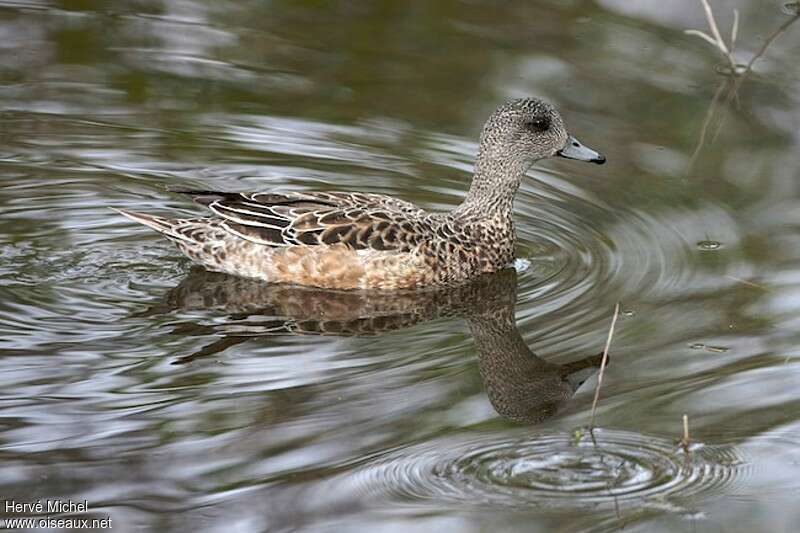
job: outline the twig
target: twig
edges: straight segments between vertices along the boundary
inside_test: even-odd
[[[691,170],[706,141],[707,133],[719,106],[721,96],[725,93],[723,107],[727,108],[733,99],[738,102],[738,92],[741,86],[751,73],[754,63],[763,56],[770,45],[793,24],[800,18],[800,7],[794,14],[765,39],[761,47],[742,68],[737,68],[733,60],[732,53],[738,36],[739,16],[738,11],[734,9],[734,19],[731,36],[730,54],[726,56],[731,64],[731,77],[727,77],[717,88],[703,123],[699,140],[690,160],[689,169]],[[723,53],[728,47],[720,48],[718,41],[707,34],[697,30],[685,30],[685,33],[698,36],[715,46]],[[722,129],[725,119],[724,113],[717,125],[715,130],[711,137],[712,144]],[[708,7],[705,13],[711,12],[707,0],[702,0],[704,8]],[[709,26],[717,27],[712,14],[709,20]]]
[[[754,282],[730,275],[726,275],[725,277],[734,281],[756,288],[766,291],[769,291],[770,289],[764,286]]]
[[[708,129],[716,113],[720,98],[722,95],[723,91],[728,84],[729,80],[727,79],[719,85],[714,95],[710,105],[706,113],[704,121],[701,129],[700,136],[695,149],[690,159],[689,168],[692,169],[706,141],[706,137]]]
[[[727,60],[734,75],[737,70],[737,64],[733,55],[736,39],[738,35],[739,18],[738,11],[734,9],[734,21],[731,29],[730,46],[727,45],[722,37],[717,24],[711,7],[708,0],[700,0],[704,9],[707,21],[711,32],[713,36],[699,30],[685,30],[685,34],[694,35],[701,38],[717,48]]]
[[[780,26],[777,30],[767,37],[759,50],[753,56],[747,64],[743,73],[742,72],[742,77],[746,76],[752,69],[752,67],[756,60],[760,58],[766,51],[769,46],[794,23],[800,18],[800,8],[798,12]]]
[[[609,350],[613,336],[616,322],[619,314],[620,305],[618,301],[615,306],[613,317],[612,319],[602,357],[600,371],[599,369],[598,379],[591,411],[590,425],[590,429],[594,429],[594,423],[597,405],[599,400],[599,396],[604,374],[604,371],[607,363]]]
[[[717,41],[716,41],[706,33],[699,30],[689,29],[683,31],[688,35],[693,35],[701,38],[711,44],[712,46],[719,47]]]
[[[765,40],[761,47],[753,56],[741,72],[737,72],[734,68],[733,74],[736,78],[730,91],[729,92],[725,101],[726,108],[734,98],[738,99],[738,92],[741,86],[752,71],[753,65],[766,51],[769,46],[793,24],[800,18],[800,9],[798,12],[780,26],[769,36]],[[721,131],[725,116],[723,116],[718,125],[717,129],[712,138],[712,142]]]
[[[723,40],[720,33],[714,17],[713,12],[709,3],[708,0],[701,0],[709,26],[717,42],[717,44],[721,51],[726,54],[730,53]]]
[[[689,415],[685,414],[683,416],[683,441],[688,447],[689,443]]]
[[[689,428],[688,419],[688,415],[684,413],[683,418],[683,437],[681,443],[686,451],[688,451],[690,440]]]

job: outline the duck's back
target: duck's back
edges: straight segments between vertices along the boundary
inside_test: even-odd
[[[212,191],[180,191],[191,196],[219,217],[188,219],[168,219],[135,213],[124,214],[157,230],[172,240],[186,256],[212,270],[274,282],[340,289],[402,289],[460,283],[479,273],[497,270],[508,262],[508,251],[497,254],[498,238],[476,221],[462,221],[450,214],[430,214],[408,202],[379,194],[329,192],[311,193],[224,193]]]

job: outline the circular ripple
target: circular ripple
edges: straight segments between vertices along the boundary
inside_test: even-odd
[[[661,507],[667,501],[691,497],[694,505],[698,496],[718,494],[735,479],[743,461],[735,448],[696,445],[687,453],[672,441],[630,432],[603,430],[596,430],[594,443],[589,435],[554,434],[506,440],[479,438],[457,443],[442,440],[402,450],[356,470],[350,479],[362,495],[384,493],[402,500],[518,506],[542,505],[553,506],[641,505],[657,501]]]
[[[542,351],[563,349],[566,343],[574,350],[595,350],[597,338],[602,338],[607,331],[610,311],[615,301],[672,300],[690,298],[698,287],[721,289],[734,282],[702,267],[702,260],[711,260],[697,249],[697,243],[711,237],[734,248],[741,238],[727,208],[707,203],[697,209],[674,207],[647,211],[624,207],[613,209],[598,196],[571,184],[580,180],[574,176],[563,177],[537,169],[533,180],[522,185],[515,208],[516,229],[519,239],[519,254],[530,262],[531,266],[519,276],[518,301],[526,303],[518,307],[516,317],[521,331],[537,331],[537,348]],[[750,274],[738,269],[728,256],[715,256],[713,260],[729,269],[731,275],[746,279]],[[716,228],[710,235],[706,228]]]

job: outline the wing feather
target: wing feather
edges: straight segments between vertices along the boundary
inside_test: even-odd
[[[366,193],[319,192],[310,193],[298,192],[228,193],[211,191],[181,190],[222,218],[220,227],[241,238],[268,246],[276,247],[298,245],[323,245],[344,244],[354,249],[366,249],[407,251],[420,242],[425,231],[431,224],[425,220],[427,213],[412,204],[388,196]]]
[[[291,221],[286,216],[270,211],[266,212],[263,210],[260,212],[249,208],[248,204],[230,203],[222,203],[217,201],[208,205],[212,212],[224,218],[241,224],[254,226],[274,228],[280,230],[290,225]]]

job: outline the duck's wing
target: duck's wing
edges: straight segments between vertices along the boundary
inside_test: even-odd
[[[338,207],[372,209],[378,209],[418,216],[424,216],[426,212],[410,202],[398,199],[390,196],[372,193],[332,192],[327,192],[293,193],[300,198],[305,198],[334,205]]]
[[[376,194],[328,192],[304,193],[297,192],[279,193],[228,193],[211,191],[180,190],[222,218],[221,226],[227,231],[249,241],[269,246],[318,245],[344,244],[356,250],[361,249],[407,251],[417,244],[424,235],[432,231],[431,222],[424,211],[409,203],[390,197]]]
[[[427,213],[412,203],[382,194],[332,191],[318,192],[281,192],[227,193],[215,191],[173,188],[169,191],[190,195],[199,203],[207,205],[210,199],[222,196],[227,198],[267,205],[290,205],[294,207],[327,207],[377,209],[422,216]]]

